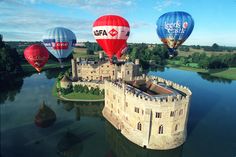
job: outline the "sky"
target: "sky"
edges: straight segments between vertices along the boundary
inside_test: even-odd
[[[76,35],[78,42],[91,41],[95,41],[92,32],[92,26],[94,21],[99,17],[106,14],[113,14],[122,16],[129,22],[131,32],[127,43],[155,43],[160,44],[161,42],[156,33],[156,21],[164,13],[172,11],[185,11],[192,15],[195,25],[192,33],[184,44],[187,45],[210,45],[216,43],[222,46],[236,46],[236,0],[0,0],[0,34],[2,34],[5,41],[41,41],[44,33],[50,28],[60,26],[71,29]]]

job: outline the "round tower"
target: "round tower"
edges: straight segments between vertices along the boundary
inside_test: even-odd
[[[135,59],[135,65],[139,65],[140,63],[139,59]]]
[[[99,58],[100,60],[104,59],[104,53],[101,51],[99,51]]]

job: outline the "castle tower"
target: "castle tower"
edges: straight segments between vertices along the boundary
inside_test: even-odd
[[[72,80],[74,81],[78,80],[77,69],[76,59],[72,58],[74,59],[71,59],[72,71]]]
[[[104,53],[101,51],[99,51],[99,59],[102,60],[104,59]]]

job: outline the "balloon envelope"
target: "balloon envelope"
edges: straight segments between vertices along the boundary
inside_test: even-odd
[[[24,56],[29,63],[39,72],[40,72],[42,68],[46,63],[48,61],[49,55],[48,50],[42,45],[38,44],[34,44],[29,46],[24,50]]]
[[[75,47],[76,41],[76,37],[74,33],[70,30],[66,28],[60,27],[56,27],[48,30],[47,31],[43,37],[43,43],[50,53],[58,59],[60,59],[68,57],[72,52],[74,45]]]
[[[122,17],[115,15],[107,15],[99,17],[94,23],[93,26],[93,34],[97,42],[103,49],[109,58],[112,58],[121,48],[126,42],[127,38],[128,39],[130,32],[130,27],[128,21],[126,20]]]
[[[156,24],[157,24],[157,33],[162,42],[168,47],[171,56],[175,52],[178,47],[179,46],[188,38],[192,31],[194,27],[194,21],[190,14],[189,14],[185,12],[177,11],[179,12],[170,12],[166,13],[159,17]]]
[[[127,43],[126,42],[116,54],[116,56],[119,60],[121,56],[126,52],[128,47]]]

